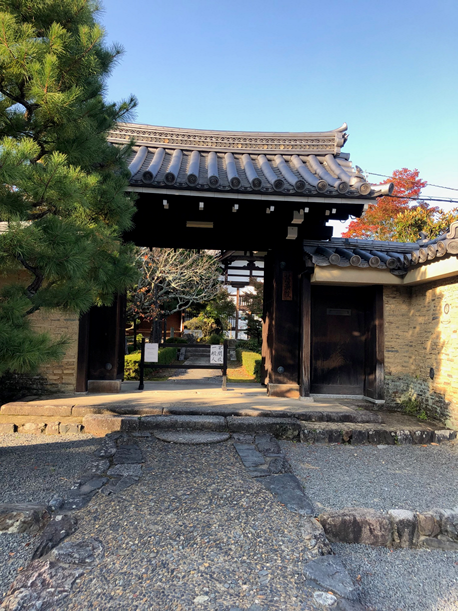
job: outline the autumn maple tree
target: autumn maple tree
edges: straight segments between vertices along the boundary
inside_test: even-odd
[[[411,208],[413,201],[417,202],[424,187],[428,184],[419,178],[419,171],[404,168],[394,171],[390,181],[394,183],[394,189],[392,195],[379,197],[375,204],[371,204],[361,217],[351,222],[346,232],[341,235],[344,237],[383,240],[396,240],[396,220],[400,214],[407,213]]]

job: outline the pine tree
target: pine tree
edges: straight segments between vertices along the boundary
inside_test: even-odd
[[[35,333],[30,325],[30,315],[41,309],[59,308],[80,313],[87,311],[93,304],[110,304],[115,293],[123,291],[133,278],[133,259],[130,247],[122,243],[121,234],[132,225],[133,203],[125,191],[128,181],[126,158],[128,147],[120,148],[107,144],[106,133],[120,120],[127,120],[136,103],[133,97],[118,104],[108,103],[104,99],[106,79],[122,52],[119,47],[108,47],[104,40],[104,31],[96,20],[99,4],[94,0],[0,0],[0,222],[0,350],[0,375],[8,370],[22,373],[33,371],[44,361],[58,358],[64,351],[65,338],[53,343],[48,335]]]

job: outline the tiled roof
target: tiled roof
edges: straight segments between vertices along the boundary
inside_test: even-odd
[[[422,265],[441,257],[445,257],[458,254],[458,222],[454,222],[447,232],[433,240],[420,240],[414,243],[404,243],[361,239],[333,238],[325,241],[313,240],[304,240],[304,250],[306,258],[312,265],[323,266],[355,267],[361,269],[370,267],[376,269],[389,270],[392,274],[402,276],[406,274],[413,266]]]
[[[131,187],[143,186],[205,191],[294,195],[346,196],[368,199],[375,197],[380,190],[380,186],[374,186],[367,182],[360,168],[350,162],[349,155],[341,152],[347,138],[347,124],[329,132],[303,133],[232,132],[179,129],[131,124],[119,124],[119,128],[109,133],[109,141],[115,144],[127,143],[134,139],[135,144],[130,161]]]

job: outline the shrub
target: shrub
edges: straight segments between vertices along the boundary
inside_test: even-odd
[[[222,335],[218,334],[212,334],[208,339],[208,343],[215,345],[222,343],[223,340],[224,342],[224,338]]]
[[[125,356],[124,379],[127,380],[138,380],[140,376],[140,365],[141,355],[140,351]],[[168,365],[172,363],[176,360],[176,348],[160,348],[158,356],[158,364],[163,365]],[[149,363],[145,363],[145,376],[147,370],[155,370],[151,368]]]
[[[180,337],[171,337],[166,339],[166,343],[184,344],[188,344],[189,343],[187,339]]]
[[[261,355],[255,352],[244,351],[240,348],[236,349],[237,360],[242,363],[243,366],[249,375],[255,376],[256,381],[259,382],[261,381],[261,363],[262,359]]]
[[[259,354],[261,354],[261,350],[262,346],[261,345],[257,340],[251,339],[249,340],[238,340],[236,344],[236,347],[249,352],[255,352]]]

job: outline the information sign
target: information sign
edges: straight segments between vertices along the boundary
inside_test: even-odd
[[[145,343],[145,352],[144,361],[147,362],[158,362],[158,343]]]
[[[210,350],[210,363],[213,364],[224,364],[224,346],[222,345],[211,345]]]

